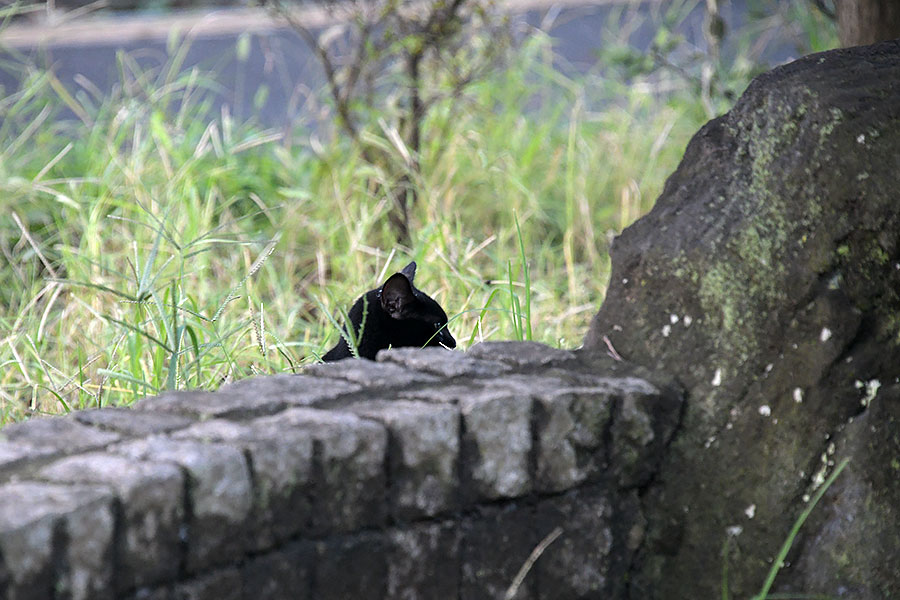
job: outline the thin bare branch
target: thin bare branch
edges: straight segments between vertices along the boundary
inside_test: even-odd
[[[337,36],[321,36],[305,25],[287,7],[288,0],[268,0],[278,13],[300,36],[313,52],[322,66],[340,128],[350,137],[365,161],[383,170],[388,176],[382,181],[372,183],[378,193],[392,202],[391,224],[401,243],[409,243],[409,215],[420,187],[421,153],[426,133],[423,129],[430,110],[441,99],[462,97],[467,87],[480,78],[495,64],[500,44],[491,43],[474,50],[471,36],[491,30],[487,24],[491,0],[325,0],[331,13],[340,13],[345,27]],[[381,128],[394,133],[393,148],[406,150],[401,161],[391,149],[372,142],[367,132],[374,124],[370,119],[370,112],[356,107],[378,108],[378,102],[387,107],[388,122]],[[381,88],[381,78],[386,75],[403,78],[390,80],[391,85]]]
[[[335,106],[343,125],[347,132],[355,141],[359,141],[359,130],[349,106],[349,101],[343,97],[338,79],[338,73],[334,63],[326,48],[322,45],[310,29],[298,21],[294,14],[279,0],[273,0],[272,4],[277,12],[301,37],[304,41],[316,55],[324,71],[330,94],[335,102]]]

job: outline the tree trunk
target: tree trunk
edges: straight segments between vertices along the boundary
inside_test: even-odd
[[[836,12],[840,42],[845,47],[871,44],[881,41],[900,38],[900,2],[896,0],[836,0]]]

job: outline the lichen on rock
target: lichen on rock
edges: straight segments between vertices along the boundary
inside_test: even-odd
[[[644,497],[649,534],[633,570],[633,598],[709,598],[721,587],[721,551],[729,531],[741,531],[729,557],[733,597],[755,594],[769,566],[767,560],[776,552],[803,506],[800,501],[828,444],[859,433],[843,427],[863,409],[854,380],[896,381],[900,374],[900,208],[896,189],[900,164],[900,41],[809,56],[757,77],[731,111],[707,124],[695,135],[652,211],[623,232],[612,247],[612,284],[585,340],[584,354],[606,352],[606,337],[624,358],[672,376],[686,389],[686,411],[657,478]],[[881,598],[857,580],[880,576],[879,588],[900,596],[900,574],[886,580],[875,567],[846,570],[848,589],[862,590],[860,598]],[[787,570],[778,581],[824,582],[827,578],[808,578],[798,569]],[[849,467],[870,474],[888,472],[889,464],[867,462]],[[875,508],[880,519],[900,530],[899,514]],[[671,315],[692,315],[691,328],[670,323]],[[802,591],[838,595],[838,589],[818,588]],[[751,503],[755,507],[752,521],[743,512]],[[848,527],[833,520],[820,527]]]

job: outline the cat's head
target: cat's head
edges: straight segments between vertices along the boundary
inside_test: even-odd
[[[394,274],[387,279],[380,289],[379,299],[383,310],[392,318],[403,322],[404,335],[409,337],[405,345],[430,346],[442,345],[448,348],[456,348],[456,343],[447,326],[447,315],[440,305],[426,294],[413,286],[417,263],[411,262],[399,272]]]

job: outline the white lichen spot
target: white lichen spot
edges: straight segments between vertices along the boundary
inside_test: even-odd
[[[623,331],[623,328],[619,325],[614,325],[613,328],[614,331],[618,331],[619,332]]]
[[[825,468],[829,465],[822,465],[822,468],[817,471],[813,478],[812,485],[813,483],[813,489],[815,490],[819,489],[819,486],[825,483]]]
[[[755,515],[756,508],[756,504],[750,504],[744,511],[744,512],[748,519],[753,519]]]
[[[740,525],[733,525],[735,526],[730,526],[726,528],[726,532],[728,536],[733,537],[737,537],[742,533],[743,529]]]
[[[771,415],[771,410],[770,406],[766,405],[761,405],[758,409],[758,413],[762,416],[767,417]]]
[[[830,329],[826,327],[823,327],[820,334],[819,338],[821,342],[825,342],[832,337],[832,333]]]
[[[726,422],[726,430],[732,430],[734,425],[733,424],[732,422],[728,422],[727,424]]]
[[[832,441],[828,446],[825,452],[829,455],[834,455],[836,448],[835,444]]]
[[[825,479],[825,472],[827,468],[827,459],[822,466],[814,475],[812,479],[812,484],[813,490],[817,489],[824,483]]]
[[[662,329],[662,333],[663,337],[669,337],[669,336],[671,332],[671,327],[669,324],[665,324]]]
[[[707,449],[716,441],[716,436],[711,436],[706,440],[704,444],[704,448]]]
[[[808,494],[803,494],[802,499],[802,500],[804,503],[808,503],[810,499],[810,495]]]
[[[803,392],[801,388],[798,387],[793,390],[792,397],[793,395],[793,400],[797,403],[802,403],[803,401]]]
[[[857,143],[861,144],[865,144],[865,140],[866,140],[865,134],[859,134],[856,139]]]
[[[623,278],[622,280],[622,284],[625,285],[627,285],[629,281],[628,278]]]
[[[860,172],[855,178],[859,181],[863,181],[869,178],[869,174],[866,172]]]
[[[869,405],[876,396],[881,385],[880,381],[877,378],[864,383],[865,391],[865,395],[861,400],[861,405],[865,407]],[[859,389],[863,386],[857,385],[857,389]],[[863,382],[857,382],[857,384],[861,384]]]
[[[854,382],[854,387],[859,390],[863,388],[865,384],[861,380],[857,380],[855,381]]]
[[[669,318],[672,325],[677,324],[679,320],[679,316],[675,314],[671,314]]]
[[[829,460],[827,452],[823,452],[820,456],[820,467],[816,470],[811,479],[811,485],[812,491],[816,490],[824,483],[829,465]],[[804,495],[804,502],[808,501],[807,497]]]
[[[722,371],[720,368],[715,370],[714,376],[711,382],[711,385],[717,387],[721,385],[722,381]]]
[[[689,315],[685,315],[683,319],[683,323],[685,327],[690,327],[691,324],[693,320],[691,316]],[[898,268],[900,268],[900,265],[898,265]]]
[[[766,365],[765,369],[765,373],[767,374],[771,372],[774,366],[774,364],[770,363]]]

